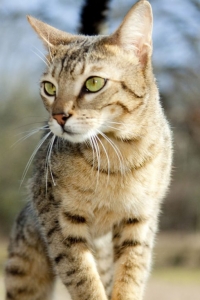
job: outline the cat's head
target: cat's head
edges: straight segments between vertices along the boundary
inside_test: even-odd
[[[142,120],[145,116],[149,101],[150,86],[153,81],[153,75],[151,70],[152,36],[152,14],[150,5],[146,0],[142,0],[132,7],[120,26],[115,33],[109,36],[91,36],[73,35],[63,32],[48,25],[32,17],[28,17],[29,22],[43,41],[48,51],[47,60],[47,68],[41,79],[41,95],[45,106],[49,113],[49,127],[54,134],[71,142],[80,143],[84,142],[96,135],[107,134],[119,139],[132,139],[141,134]]]

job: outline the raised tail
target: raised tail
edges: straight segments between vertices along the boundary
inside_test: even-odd
[[[108,9],[109,0],[86,0],[82,8],[80,16],[80,22],[79,33],[86,35],[96,35],[102,33],[103,29],[105,26]]]

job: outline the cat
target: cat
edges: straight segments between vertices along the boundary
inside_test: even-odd
[[[56,276],[59,276],[69,292],[73,300],[143,300],[145,286],[151,267],[154,240],[158,225],[158,219],[162,201],[168,189],[170,178],[172,159],[172,143],[171,130],[160,103],[158,90],[153,73],[151,60],[152,52],[152,10],[148,1],[140,0],[130,10],[117,30],[109,36],[93,36],[75,35],[61,31],[30,16],[28,20],[43,42],[48,52],[46,61],[47,67],[41,79],[41,97],[49,114],[48,131],[42,138],[34,162],[33,175],[28,184],[29,200],[17,218],[11,236],[9,248],[9,256],[5,268],[6,300],[46,300],[52,297],[53,286]]]

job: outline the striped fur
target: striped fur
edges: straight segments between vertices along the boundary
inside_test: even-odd
[[[29,202],[17,219],[12,235],[9,250],[9,256],[5,271],[6,276],[7,300],[41,300],[50,299],[55,275],[59,276],[69,292],[73,300],[142,300],[146,281],[151,267],[152,253],[161,203],[169,185],[171,164],[171,133],[160,104],[158,92],[151,66],[151,36],[152,20],[151,7],[147,1],[140,0],[130,11],[117,31],[112,36],[75,36],[60,31],[31,17],[29,21],[41,38],[49,51],[47,58],[47,68],[41,79],[41,95],[49,115],[49,127],[52,133],[46,137],[36,156],[34,172],[29,184]],[[98,92],[89,93],[84,84],[92,76],[105,77],[105,84]],[[55,86],[56,92],[54,96],[48,96],[44,90],[44,82],[50,82]]]

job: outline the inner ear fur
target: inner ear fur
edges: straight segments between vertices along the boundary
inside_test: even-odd
[[[30,24],[32,27],[36,32],[43,42],[46,48],[49,49],[49,48],[57,46],[61,44],[67,44],[71,41],[76,38],[77,40],[77,36],[75,36],[66,32],[62,31],[51,26],[31,16],[27,16],[27,19]]]
[[[145,0],[141,0],[135,4],[128,13],[119,27],[116,31],[111,37],[112,43],[116,44],[125,50],[129,51],[133,51],[138,58],[142,65],[145,65],[149,56],[151,56],[152,52],[152,38],[153,18],[151,6],[149,2]]]

